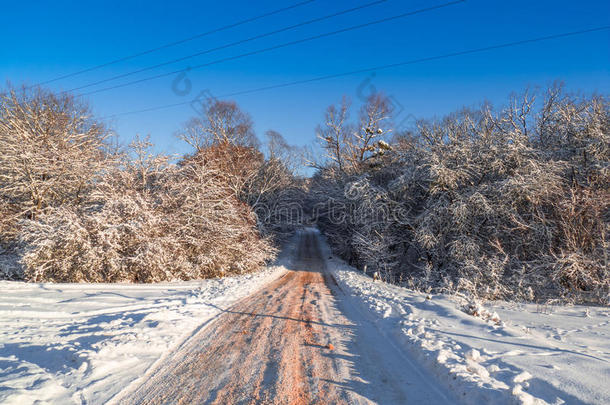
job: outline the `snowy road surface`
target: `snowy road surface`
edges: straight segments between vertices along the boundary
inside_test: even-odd
[[[0,404],[95,404],[143,402],[232,403],[251,398],[258,402],[360,402],[433,404],[457,401],[467,404],[610,404],[610,308],[494,302],[479,306],[476,317],[463,309],[463,296],[427,294],[375,281],[333,255],[324,240],[315,230],[306,230],[285,247],[277,263],[257,273],[219,279],[153,284],[42,284],[0,281]]]
[[[453,402],[417,364],[406,357],[379,333],[373,323],[342,304],[344,297],[332,277],[325,272],[325,260],[321,255],[317,233],[305,232],[300,239],[297,256],[293,269],[255,294],[230,307],[220,309],[225,313],[194,336],[179,350],[175,352],[134,392],[124,397],[121,402],[126,404],[201,403],[225,404],[234,403],[280,403],[285,404],[326,403],[443,404]]]
[[[147,370],[164,361],[165,355],[174,350],[220,313],[216,308],[228,306],[256,291],[285,272],[285,268],[278,264],[255,274],[197,281],[150,284],[93,284],[0,282],[0,405],[54,404],[105,404],[118,393],[145,377]]]

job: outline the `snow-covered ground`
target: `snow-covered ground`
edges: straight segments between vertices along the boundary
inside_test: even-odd
[[[468,308],[466,300],[454,296],[428,295],[379,282],[350,267],[332,255],[327,245],[323,243],[322,250],[328,259],[327,267],[354,307],[374,321],[379,329],[430,372],[467,404],[551,403],[556,404],[610,404],[610,308],[570,306],[546,307],[498,302]]]
[[[260,288],[283,273],[295,256],[294,242],[283,253],[277,264],[257,274],[213,280],[146,285],[72,284],[29,284],[17,282],[0,281],[0,403],[14,404],[43,403],[106,403],[139,384],[176,349],[219,314],[217,307],[226,307]],[[422,294],[373,280],[332,255],[327,245],[322,243],[323,257],[327,258],[327,268],[345,294],[345,304],[372,322],[409,361],[418,363],[464,402],[471,404],[537,403],[610,404],[610,309],[601,307],[561,306],[546,307],[498,302],[468,308],[466,300],[453,296]]]
[[[106,403],[131,384],[136,384],[170,352],[175,349],[219,314],[218,307],[226,307],[247,296],[283,273],[285,262],[290,260],[291,246],[275,265],[255,274],[211,280],[142,285],[126,284],[33,284],[5,281],[0,282],[0,403],[21,405],[33,403],[76,404],[99,404]]]

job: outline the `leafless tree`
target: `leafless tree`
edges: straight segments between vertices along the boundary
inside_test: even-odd
[[[179,136],[195,148],[195,153],[183,159],[182,164],[194,164],[211,169],[232,192],[236,198],[252,207],[257,214],[259,230],[266,235],[273,234],[288,228],[288,219],[282,213],[289,211],[288,207],[302,190],[295,186],[295,172],[303,158],[301,150],[288,144],[280,134],[274,131],[267,131],[268,149],[267,157],[260,149],[260,145],[254,134],[250,117],[233,102],[215,101],[205,109],[205,119],[197,118],[188,122]]]
[[[214,100],[209,103],[203,111],[204,116],[191,119],[182,131],[177,135],[192,146],[197,150],[217,144],[222,144],[226,143],[238,146],[258,148],[259,142],[254,133],[252,119],[247,113],[243,112],[235,102]]]
[[[24,218],[34,219],[45,208],[65,204],[78,203],[84,199],[90,187],[111,157],[108,141],[110,133],[100,122],[93,119],[87,105],[66,94],[57,95],[39,88],[17,90],[11,89],[0,96],[0,206],[2,210],[3,237],[14,236],[16,222]]]
[[[389,146],[384,140],[391,132],[391,109],[388,100],[383,94],[377,93],[370,96],[362,107],[359,114],[359,123],[355,125],[349,122],[349,114],[350,104],[348,99],[344,97],[339,106],[331,105],[326,111],[324,124],[319,126],[317,130],[317,137],[325,152],[325,157],[342,173],[354,173],[360,170],[365,163],[384,154]]]
[[[340,172],[344,172],[346,163],[346,149],[351,130],[348,123],[350,103],[348,99],[344,97],[340,105],[336,106],[332,105],[328,107],[325,113],[325,119],[323,125],[318,126],[317,131],[317,136],[326,152],[325,157],[335,164],[336,164]]]
[[[380,143],[375,140],[382,140],[388,136],[392,131],[390,122],[391,116],[391,109],[387,97],[380,93],[375,93],[370,96],[362,107],[359,116],[359,126],[358,131],[354,132],[351,142],[347,143],[352,167],[357,167],[370,159],[375,157],[384,152],[386,144],[385,142]]]

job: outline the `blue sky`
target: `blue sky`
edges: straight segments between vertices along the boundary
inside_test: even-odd
[[[173,103],[188,102],[183,106],[112,118],[108,121],[125,142],[136,134],[150,135],[160,151],[182,153],[189,150],[173,135],[187,119],[196,114],[187,103],[203,91],[216,96],[271,85],[554,34],[610,25],[610,1],[493,1],[471,0],[456,5],[240,59],[188,71],[186,75],[191,84],[191,91],[183,96],[171,90],[176,75],[86,96],[99,117]],[[582,35],[422,63],[234,97],[240,106],[252,115],[259,137],[268,129],[278,130],[293,144],[308,144],[315,138],[314,131],[327,105],[339,101],[342,95],[349,95],[356,103],[373,88],[384,91],[400,108],[400,116],[433,117],[488,100],[497,105],[504,103],[509,93],[522,90],[529,85],[544,85],[562,79],[570,90],[608,94],[610,89],[610,30]],[[295,1],[140,1],[132,0],[93,2],[55,0],[4,3],[0,20],[0,32],[4,40],[0,46],[0,78],[15,85],[34,84],[197,34],[299,2]],[[65,90],[315,18],[372,1],[332,1],[316,0],[304,6],[251,23],[97,70],[48,84],[52,90]],[[410,1],[388,0],[376,6],[109,83],[115,84],[187,67],[439,4],[444,1]]]

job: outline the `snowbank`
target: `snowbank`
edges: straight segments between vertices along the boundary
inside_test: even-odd
[[[542,307],[501,303],[466,308],[467,302],[457,297],[424,294],[380,282],[373,282],[372,278],[352,268],[333,255],[324,242],[322,248],[327,261],[328,269],[354,306],[376,323],[381,332],[391,338],[466,403],[473,404],[491,403],[495,404],[584,403],[610,403],[610,308],[596,307]]]
[[[168,353],[178,347],[219,313],[217,307],[226,307],[245,297],[283,273],[288,256],[283,256],[278,265],[269,267],[259,273],[241,276],[201,281],[142,285],[118,284],[32,284],[4,281],[0,282],[0,388],[0,403],[21,405],[41,401],[51,403],[105,403],[131,384],[135,384]]]

